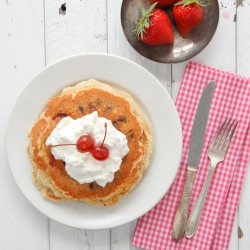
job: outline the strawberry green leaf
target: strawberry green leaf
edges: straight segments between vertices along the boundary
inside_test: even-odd
[[[178,2],[174,5],[182,5],[186,6],[192,4],[197,4],[203,7],[204,7],[207,5],[200,2],[202,1],[196,0],[182,0]]]
[[[136,27],[134,31],[135,33],[135,39],[143,39],[143,36],[146,31],[145,28],[149,28],[150,24],[150,17],[153,15],[153,11],[158,2],[157,2],[153,4],[146,10],[143,8],[142,11],[142,17],[137,20],[137,22]]]

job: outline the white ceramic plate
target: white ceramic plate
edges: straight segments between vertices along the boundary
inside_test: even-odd
[[[67,58],[50,65],[35,76],[22,92],[15,105],[9,121],[6,140],[7,156],[12,173],[17,184],[24,195],[35,207],[48,217],[68,226],[84,229],[99,229],[110,228],[127,223],[136,219],[144,214],[156,205],[168,190],[177,172],[181,156],[182,146],[182,132],[178,114],[172,100],[163,86],[153,75],[140,66],[128,60],[119,57],[106,54],[85,54]],[[59,93],[64,87],[91,78],[96,79],[127,91],[133,96],[147,117],[152,127],[153,137],[153,151],[151,163],[148,170],[136,188],[112,207],[92,207],[82,202],[55,202],[43,198],[32,182],[31,176],[32,168],[26,150],[28,142],[28,132],[38,118],[39,114],[44,110],[47,99]]]

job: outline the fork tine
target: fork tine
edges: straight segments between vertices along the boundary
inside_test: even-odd
[[[222,150],[226,152],[227,151],[233,136],[238,124],[238,122],[234,121],[236,120],[226,119],[222,125],[219,131],[221,134],[220,136],[220,138],[218,134],[219,139],[216,140],[214,144],[217,144],[213,146],[215,149]],[[223,129],[222,133],[221,131]]]
[[[238,122],[236,122],[236,124],[234,119],[231,124],[229,129],[228,129],[226,137],[223,145],[222,148],[226,153],[227,151],[229,146],[234,134],[238,124]]]
[[[238,124],[238,120],[234,126],[232,133],[231,131],[230,140],[231,140],[234,134]]]
[[[238,124],[239,123],[234,120],[233,120],[226,118],[220,127],[213,140],[210,147],[215,149],[227,151],[228,148],[235,131],[237,127]]]
[[[217,145],[218,140],[222,130],[223,129],[226,122],[227,122],[227,118],[222,124],[214,137],[211,143],[210,148],[215,147],[215,143]]]
[[[224,144],[226,141],[232,125],[231,120],[232,119],[227,119],[225,120],[226,124],[225,127],[221,127],[223,128],[223,131],[219,141],[218,142],[218,148],[221,149],[222,149]],[[230,124],[231,122],[231,126]]]
[[[234,122],[234,120],[228,119],[227,118],[227,123],[225,128],[224,129],[221,139],[219,146],[220,146],[220,149],[223,149],[226,142],[227,142],[230,132],[231,129]]]

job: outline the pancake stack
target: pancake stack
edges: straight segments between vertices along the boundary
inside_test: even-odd
[[[32,164],[33,170],[32,175],[34,184],[41,192],[44,197],[59,201],[70,200],[84,201],[91,205],[98,206],[111,206],[116,204],[119,200],[130,192],[138,183],[141,179],[143,174],[149,165],[152,151],[152,140],[150,127],[133,99],[128,93],[120,91],[107,84],[92,79],[90,80],[81,82],[75,86],[65,88],[59,96],[54,97],[47,101],[46,108],[32,128],[29,133],[29,138],[28,153]],[[119,170],[115,173],[113,181],[108,183],[105,187],[101,187],[95,182],[81,184],[69,176],[65,169],[65,163],[61,160],[56,160],[51,152],[51,147],[46,145],[46,140],[61,119],[67,116],[76,119],[91,113],[96,110],[99,116],[111,120],[114,127],[125,135],[128,141],[129,152],[123,159]]]

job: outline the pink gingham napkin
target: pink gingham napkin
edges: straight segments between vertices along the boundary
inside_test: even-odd
[[[170,189],[160,202],[150,211],[138,220],[132,243],[135,246],[146,249],[165,250],[172,250],[176,249],[189,250],[224,250],[228,249],[234,219],[239,201],[250,152],[250,135],[249,131],[250,115],[250,83],[249,79],[193,62],[189,62],[186,68],[182,82],[176,102],[176,106],[179,113],[183,131],[183,154],[177,175]],[[225,118],[233,118],[238,120],[238,126],[228,152],[224,161],[217,166],[209,191],[198,230],[192,239],[188,239],[184,236],[177,244],[172,238],[172,226],[175,214],[183,188],[186,172],[187,156],[190,142],[191,132],[196,110],[202,92],[207,84],[211,80],[216,80],[216,87],[214,91],[204,143],[194,185],[189,209],[191,209],[201,190],[208,172],[209,164],[209,160],[207,156],[207,151],[213,137],[221,124]]]

